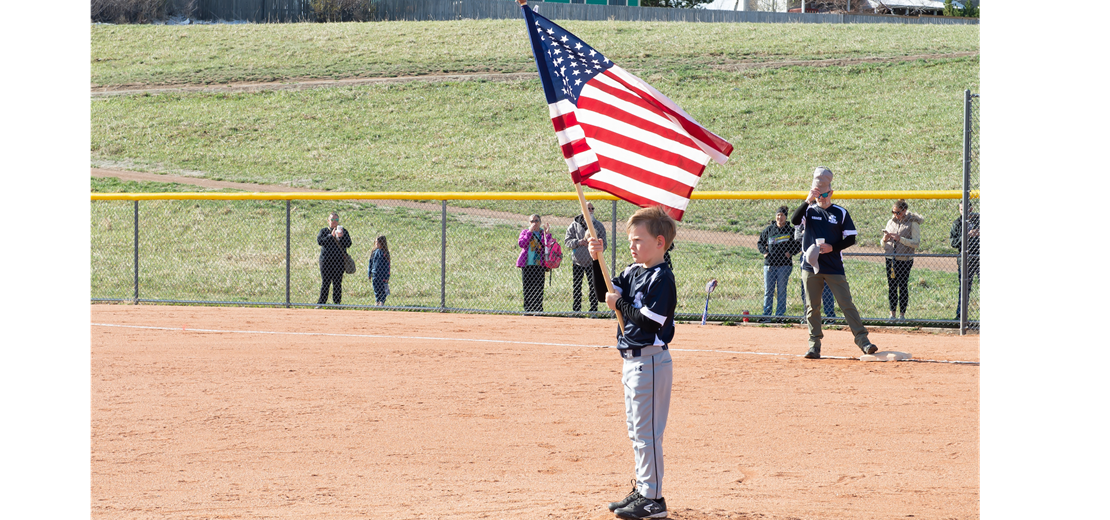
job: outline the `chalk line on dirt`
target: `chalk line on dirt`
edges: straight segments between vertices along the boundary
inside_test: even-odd
[[[568,344],[560,343],[486,339],[386,335],[339,333],[239,330],[199,329],[191,328],[98,323],[90,323],[93,326],[191,332],[235,334],[258,334],[366,338],[415,340],[428,341],[448,341],[490,343],[544,346],[577,347],[608,349],[615,349],[615,346],[607,345]],[[718,350],[714,349],[692,349],[670,348],[677,352],[699,352],[746,355],[769,356],[802,357],[802,355],[764,352]],[[977,361],[908,359],[900,362],[934,363],[980,365]],[[854,360],[859,359],[854,357],[830,356],[822,356],[822,359],[839,359]]]

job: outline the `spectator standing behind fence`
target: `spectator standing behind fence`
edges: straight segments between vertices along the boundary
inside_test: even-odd
[[[330,287],[333,301],[338,306],[342,301],[342,283],[346,250],[353,244],[349,234],[339,223],[339,215],[335,212],[331,212],[327,220],[328,227],[320,229],[317,238],[317,242],[321,247],[319,262],[322,279],[318,305],[326,304]]]
[[[973,206],[969,203],[968,212],[967,269],[969,276],[967,284],[969,291],[975,278],[980,275],[979,249],[980,235],[980,214],[973,212]],[[962,231],[963,227],[962,221],[963,209],[962,200],[958,205],[959,216],[954,220],[950,233],[951,247],[963,251]],[[962,307],[962,293],[957,284],[958,297],[956,315],[955,319],[959,321]],[[957,258],[958,274],[958,280],[962,280],[963,274],[960,269]]]
[[[387,239],[384,235],[377,238],[369,260],[368,275],[371,281],[375,295],[376,305],[381,306],[385,303],[387,297],[390,293],[389,284],[391,267],[390,254],[388,247]]]
[[[913,255],[920,242],[920,224],[924,221],[922,216],[909,212],[906,200],[899,200],[892,206],[892,215],[884,230],[882,242],[886,256],[885,260],[890,314],[890,319],[894,319],[897,309],[899,319],[904,320],[909,297],[908,290],[910,275],[914,259]]]
[[[833,173],[825,167],[817,167],[814,172],[812,187],[806,199],[795,211],[791,218],[791,224],[798,225],[805,221],[805,230],[802,241],[802,278],[806,288],[807,299],[806,314],[809,333],[809,349],[804,357],[810,359],[819,359],[821,355],[821,342],[823,338],[820,313],[818,307],[821,303],[818,295],[823,283],[827,283],[843,313],[858,347],[866,354],[873,354],[878,348],[869,341],[868,333],[853,302],[845,273],[841,251],[855,244],[857,232],[848,210],[831,202]]]
[[[584,215],[578,215],[567,229],[564,241],[565,248],[573,251],[573,259],[572,266],[573,272],[572,283],[573,311],[577,312],[581,310],[582,298],[581,294],[583,275],[589,280],[587,289],[590,312],[596,312],[598,307],[598,301],[595,290],[591,256],[588,249],[589,239],[589,232],[587,223]],[[598,237],[604,245],[606,241],[606,232],[601,222],[594,217],[594,203],[587,203],[587,209]]]
[[[794,229],[788,221],[787,215],[790,209],[786,206],[780,206],[775,215],[775,219],[761,232],[757,244],[758,249],[764,257],[764,264],[763,268],[765,284],[765,288],[763,312],[764,316],[770,316],[772,312],[773,299],[777,296],[778,303],[775,312],[775,316],[784,316],[786,309],[786,302],[787,284],[792,268],[791,256],[800,252],[800,244],[794,237]]]
[[[521,231],[517,244],[522,248],[516,264],[522,271],[523,300],[525,312],[543,312],[544,278],[545,268],[543,264],[543,257],[546,251],[555,242],[549,231],[549,225],[541,225],[541,219],[539,215],[534,214],[529,217],[529,225]]]

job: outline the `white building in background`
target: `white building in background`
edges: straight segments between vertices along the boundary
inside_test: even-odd
[[[861,4],[867,4],[873,11],[878,12],[901,15],[943,15],[944,5],[944,0],[860,0]],[[953,7],[961,9],[965,6],[961,0],[952,0]]]
[[[706,4],[706,9],[714,9],[740,11],[786,12],[791,1],[795,3],[801,0],[716,0],[710,4]]]

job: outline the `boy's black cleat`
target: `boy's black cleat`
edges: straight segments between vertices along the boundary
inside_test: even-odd
[[[631,492],[626,497],[619,501],[609,503],[608,508],[612,513],[618,509],[626,507],[634,502],[643,496],[638,491],[636,487],[636,479],[631,480],[633,487]]]
[[[668,514],[664,497],[654,500],[641,496],[630,504],[613,512],[619,517],[628,520],[637,520],[653,518],[666,518]]]

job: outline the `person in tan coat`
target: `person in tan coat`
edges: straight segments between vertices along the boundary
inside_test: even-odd
[[[892,216],[886,225],[882,243],[886,256],[886,269],[890,315],[890,319],[894,319],[896,310],[898,311],[898,319],[904,320],[909,298],[908,290],[910,274],[913,264],[913,256],[920,243],[920,225],[924,218],[908,211],[908,205],[904,199],[896,202],[892,208]]]

